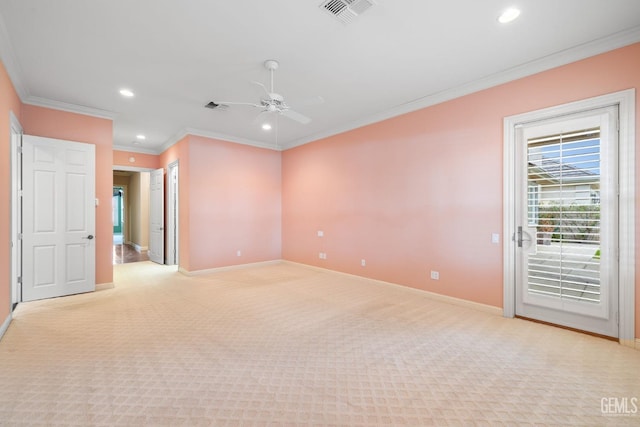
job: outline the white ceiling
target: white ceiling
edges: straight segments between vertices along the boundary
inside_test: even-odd
[[[598,53],[640,41],[640,0],[381,0],[349,24],[343,24],[319,8],[321,0],[252,0],[224,1],[202,0],[1,0],[0,5],[0,54],[23,102],[114,118],[114,148],[158,154],[187,133],[277,149],[292,147]],[[274,58],[281,63],[275,74],[275,88],[296,110],[313,119],[306,126],[279,115],[277,131],[264,132],[255,118],[260,110],[247,106],[232,106],[226,111],[205,109],[204,105],[213,100],[257,102],[263,92],[252,80],[268,83],[269,75],[262,62]],[[506,7],[515,5],[523,11],[519,19],[507,25],[498,24],[497,17]],[[117,92],[125,86],[137,94],[128,100]],[[320,95],[325,103],[305,105],[304,101]],[[132,144],[140,132],[148,137],[142,144]]]

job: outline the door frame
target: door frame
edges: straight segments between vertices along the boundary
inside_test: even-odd
[[[622,91],[503,118],[503,129],[503,245],[503,317],[511,318],[515,317],[516,255],[516,243],[513,238],[516,230],[515,205],[516,177],[516,128],[522,125],[590,110],[616,105],[619,109],[618,137],[619,151],[618,165],[619,187],[619,226],[618,233],[619,255],[619,343],[635,348],[635,125],[635,88]]]
[[[166,237],[167,241],[165,253],[165,265],[177,265],[179,261],[179,246],[178,242],[179,234],[179,192],[178,188],[179,184],[179,160],[175,160],[167,166],[167,205],[166,209],[167,211],[167,233]],[[175,184],[171,181],[175,176]]]
[[[112,165],[112,171],[142,172],[150,173],[155,169],[151,168],[137,167],[128,166]],[[123,218],[126,222],[125,221],[126,226],[122,229],[123,239],[123,243],[127,243],[131,237],[131,220],[129,217],[129,212],[125,210]],[[112,183],[112,187],[124,187],[124,192],[123,203],[126,208],[128,201],[128,185],[125,184],[121,185],[117,185]],[[112,232],[111,240],[113,241],[113,230]]]
[[[20,202],[22,186],[21,171],[21,140],[23,133],[23,129],[18,119],[12,111],[10,111],[10,156],[11,202],[10,214],[11,236],[10,269],[11,273],[10,277],[11,281],[10,292],[11,294],[9,312],[11,313],[15,305],[22,301],[21,277],[22,259],[20,234],[22,231],[21,221],[22,215],[22,205]],[[20,143],[15,139],[14,135],[20,135]]]

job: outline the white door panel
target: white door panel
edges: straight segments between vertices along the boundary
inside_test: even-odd
[[[95,232],[95,145],[25,135],[23,141],[23,280],[22,296],[24,301],[61,296],[95,290],[95,243],[93,239]]]
[[[148,255],[150,260],[160,264],[164,264],[164,169],[153,170],[150,174],[150,219],[149,224],[150,228],[149,239],[149,248]]]

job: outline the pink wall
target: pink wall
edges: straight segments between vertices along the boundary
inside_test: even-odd
[[[180,158],[179,179],[187,175],[186,180],[180,187],[180,199],[183,197],[182,187],[188,184],[188,204],[183,212],[181,199],[181,220],[187,220],[190,226],[186,232],[181,227],[180,234],[186,234],[186,260],[181,259],[185,255],[184,248],[180,248],[181,257],[180,266],[189,271],[205,270],[217,267],[281,259],[281,157],[279,152],[195,136],[187,136],[188,162]],[[242,256],[236,256],[239,249]]]
[[[501,133],[500,124],[486,127],[481,118],[471,118],[458,114],[455,106],[450,104],[369,126],[285,152],[283,163],[283,258],[290,260],[369,277],[493,305],[501,305],[502,252],[500,245],[491,244],[490,233],[502,231],[502,180],[500,167],[486,167],[492,163],[501,163],[501,145],[479,135],[491,133],[499,140]],[[429,270],[440,271],[440,281],[429,281]],[[318,252],[327,252],[327,260],[319,260]],[[324,237],[317,237],[317,230],[324,231]],[[366,260],[366,267],[361,266],[361,258]]]
[[[21,121],[25,134],[94,144],[96,148],[96,196],[101,202],[96,208],[96,283],[110,283],[113,279],[112,254],[112,223],[111,208],[113,175],[112,170],[113,158],[112,143],[113,133],[111,120],[98,118],[24,104],[23,107]]]
[[[1,61],[0,64],[0,202],[0,247],[0,327],[10,314],[11,288],[10,248],[9,244],[10,240],[11,219],[10,212],[11,189],[10,132],[10,123],[9,119],[11,111],[20,121],[22,105]]]
[[[498,307],[502,307],[502,244],[496,245],[490,242],[492,232],[502,232],[502,171],[503,117],[631,88],[640,88],[640,43],[627,47],[466,96],[431,107],[286,151],[283,155],[283,258],[294,261],[388,281]],[[640,280],[636,279],[636,335],[640,337]],[[440,281],[429,280],[429,270],[439,270]],[[636,215],[636,240],[640,242],[640,215]],[[327,260],[319,260],[318,252],[327,252]],[[324,230],[325,237],[317,237],[317,230]],[[364,258],[368,266],[360,267],[360,260]]]
[[[160,168],[160,157],[157,155],[117,150],[113,150],[113,166],[120,166],[151,169],[156,169]],[[129,161],[131,157],[135,158],[133,162]]]

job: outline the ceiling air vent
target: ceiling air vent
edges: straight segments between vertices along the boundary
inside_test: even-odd
[[[358,16],[375,4],[374,0],[326,0],[319,6],[345,24],[350,23]]]

